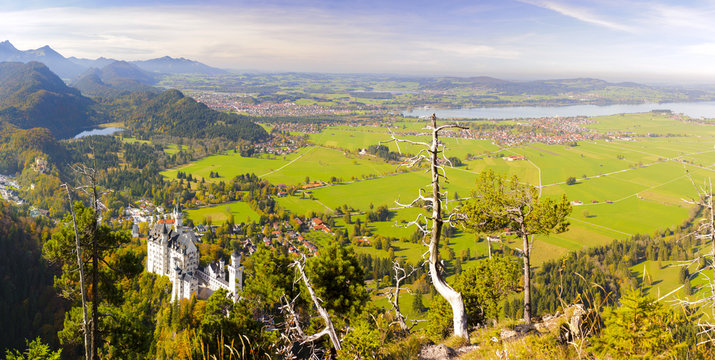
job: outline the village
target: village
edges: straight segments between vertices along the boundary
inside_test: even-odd
[[[0,174],[0,198],[7,200],[19,205],[23,204],[25,201],[19,197],[17,191],[19,187],[18,183],[11,176],[5,175]]]

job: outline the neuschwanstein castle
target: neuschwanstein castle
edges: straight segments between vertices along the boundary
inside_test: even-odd
[[[231,256],[231,264],[227,266],[228,274],[228,280],[226,282],[223,259],[219,263],[211,264],[203,269],[199,269],[199,252],[196,246],[197,239],[194,231],[183,228],[181,211],[174,208],[173,219],[164,219],[157,221],[149,233],[147,241],[147,256],[146,271],[169,277],[172,284],[172,301],[191,298],[192,294],[196,294],[201,298],[206,298],[216,290],[223,288],[233,295],[234,303],[238,298],[238,294],[242,287],[243,268],[240,264],[241,256],[234,252]]]

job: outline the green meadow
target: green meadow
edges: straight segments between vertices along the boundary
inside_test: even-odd
[[[188,216],[191,219],[197,224],[202,223],[204,219],[210,219],[215,226],[228,220],[229,216],[233,214],[235,223],[256,221],[261,217],[249,207],[248,203],[242,202],[233,202],[230,203],[191,210],[187,210]]]
[[[227,181],[240,174],[252,173],[275,184],[297,185],[305,182],[306,178],[315,181],[320,180],[328,183],[334,177],[341,181],[350,181],[367,177],[373,177],[386,175],[395,171],[397,166],[372,157],[348,153],[342,150],[315,146],[304,148],[297,152],[283,156],[265,155],[259,158],[253,157],[247,158],[231,151],[203,158],[195,162],[162,172],[163,177],[176,178],[178,171],[189,173],[196,177],[216,182],[222,180]],[[218,172],[221,177],[212,179],[208,176],[212,172]]]
[[[581,201],[584,205],[574,205],[570,220],[570,229],[565,233],[536,238],[533,253],[535,265],[585,247],[607,244],[614,239],[626,239],[637,233],[647,233],[678,225],[688,216],[690,208],[682,199],[695,197],[692,181],[698,184],[713,176],[715,160],[715,131],[711,127],[647,113],[598,117],[587,127],[600,132],[629,131],[634,139],[583,141],[574,146],[535,143],[508,148],[500,148],[488,141],[453,138],[443,138],[447,148],[446,155],[461,158],[465,166],[446,169],[448,180],[444,185],[448,199],[469,197],[479,172],[488,168],[508,176],[517,175],[521,181],[542,187],[543,196],[560,197],[565,193],[570,201]],[[315,145],[286,156],[265,156],[261,158],[243,158],[232,152],[207,157],[182,167],[165,171],[163,175],[173,179],[179,170],[208,179],[209,171],[219,172],[221,179],[229,179],[236,175],[251,172],[276,184],[303,184],[306,179],[339,182],[291,196],[276,199],[279,205],[294,214],[327,213],[345,204],[361,212],[384,204],[394,210],[391,221],[368,224],[373,233],[396,238],[409,238],[414,231],[399,226],[416,218],[420,209],[398,209],[396,202],[408,203],[431,181],[423,168],[405,169],[368,155],[358,156],[358,150],[390,139],[389,128],[378,126],[341,126],[326,127],[321,133],[308,135]],[[458,253],[469,248],[472,257],[487,256],[487,244],[474,234],[458,231],[448,244]],[[428,137],[412,135],[422,131],[423,124],[416,121],[392,122],[391,129],[396,135],[405,134],[412,141],[429,141]],[[395,254],[417,262],[425,249],[419,244],[399,241],[395,244]],[[356,251],[386,257],[388,252],[370,247],[358,247]],[[400,144],[400,151],[414,154],[419,150],[415,145]],[[504,239],[504,245],[514,248],[522,248],[517,239]],[[525,155],[528,160],[508,161],[502,156]],[[352,230],[352,226],[337,218],[337,227]],[[578,178],[575,185],[565,185],[567,177]],[[213,219],[226,211],[219,206]],[[396,144],[388,144],[393,151],[398,150]],[[448,208],[458,205],[455,200]]]

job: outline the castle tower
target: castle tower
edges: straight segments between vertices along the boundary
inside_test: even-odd
[[[233,295],[233,300],[235,303],[238,299],[238,295],[242,287],[242,276],[243,268],[240,263],[241,261],[241,257],[238,253],[234,251],[231,255],[231,264],[228,268],[229,276],[229,290]]]
[[[167,274],[169,271],[169,248],[168,244],[169,236],[169,230],[166,225],[167,224],[162,224],[161,239],[161,244],[160,242],[161,250],[161,257],[162,255],[160,274],[163,275]]]
[[[218,277],[219,276],[223,281],[225,278],[225,269],[224,271],[225,266],[225,262],[222,257],[219,261]]]
[[[174,230],[178,232],[179,232],[179,230],[183,225],[182,209],[180,203],[176,205],[173,211],[174,225]]]

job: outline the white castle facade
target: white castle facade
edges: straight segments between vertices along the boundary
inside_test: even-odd
[[[190,299],[193,293],[203,298],[221,288],[225,289],[231,294],[235,303],[242,286],[243,268],[240,264],[241,256],[234,252],[231,256],[231,262],[224,271],[225,265],[223,259],[219,263],[211,264],[203,269],[199,268],[199,252],[195,244],[197,239],[194,232],[183,228],[181,210],[175,209],[173,215],[173,226],[166,220],[157,221],[149,233],[147,241],[147,257],[146,268],[147,272],[169,277],[172,284],[171,302]],[[228,280],[226,280],[225,272],[228,272]]]

